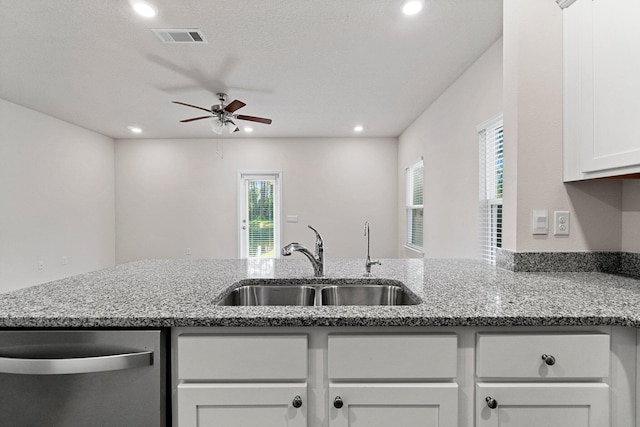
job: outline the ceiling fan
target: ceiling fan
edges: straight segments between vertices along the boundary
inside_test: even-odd
[[[225,106],[224,104],[228,96],[224,93],[217,93],[220,104],[214,105],[209,109],[181,102],[177,101],[171,101],[174,103],[206,111],[210,113],[210,115],[181,120],[180,122],[185,123],[205,119],[212,118],[212,130],[218,134],[222,134],[225,130],[229,133],[237,132],[240,130],[233,121],[232,119],[236,119],[256,122],[266,124],[271,124],[273,120],[266,118],[236,114],[235,111],[247,105],[239,100],[235,100]]]

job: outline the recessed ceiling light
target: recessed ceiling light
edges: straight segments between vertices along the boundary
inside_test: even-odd
[[[418,13],[422,10],[423,6],[423,0],[406,0],[402,6],[402,10],[405,15],[414,15]]]
[[[362,132],[364,128],[362,127],[364,126],[358,125],[354,127],[354,131],[357,132]]]
[[[248,126],[247,126],[243,128],[244,131],[248,133],[249,133],[253,132],[253,128],[252,128]]]
[[[136,13],[143,17],[148,18],[152,18],[156,16],[158,12],[156,8],[150,4],[144,1],[138,1],[140,0],[131,2],[132,7]]]
[[[138,134],[142,133],[142,128],[135,126],[128,126],[128,128],[132,133],[137,134]]]

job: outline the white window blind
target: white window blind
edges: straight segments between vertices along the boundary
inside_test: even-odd
[[[242,258],[274,258],[278,257],[280,228],[279,211],[279,174],[252,174],[247,173],[241,174],[240,215],[240,245]]]
[[[406,219],[407,223],[406,246],[419,252],[423,252],[423,238],[424,182],[424,168],[422,159],[418,160],[406,169]]]
[[[480,232],[481,258],[494,266],[496,262],[496,249],[502,247],[502,223],[503,169],[503,125],[502,114],[496,118],[486,122],[478,127],[478,131],[480,146],[479,152],[480,168],[480,180]]]

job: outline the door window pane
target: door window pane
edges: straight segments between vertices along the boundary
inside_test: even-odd
[[[275,249],[274,245],[275,241],[274,210],[274,180],[247,180],[248,198],[248,257],[252,258],[257,257],[262,257],[271,258],[275,257]]]

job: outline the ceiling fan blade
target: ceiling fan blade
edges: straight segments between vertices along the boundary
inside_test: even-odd
[[[232,113],[241,108],[245,106],[246,104],[238,100],[234,100],[224,108],[224,110],[230,113]]]
[[[267,118],[263,118],[259,117],[242,115],[237,115],[236,118],[238,119],[250,121],[257,122],[265,124],[271,124],[272,120]]]
[[[193,105],[177,101],[171,101],[174,103],[186,106],[203,110],[209,112],[211,112],[211,110],[206,108]]]
[[[193,118],[182,120],[179,122],[185,123],[198,120],[205,119],[213,117],[214,116],[208,115],[210,116],[204,116]]]

